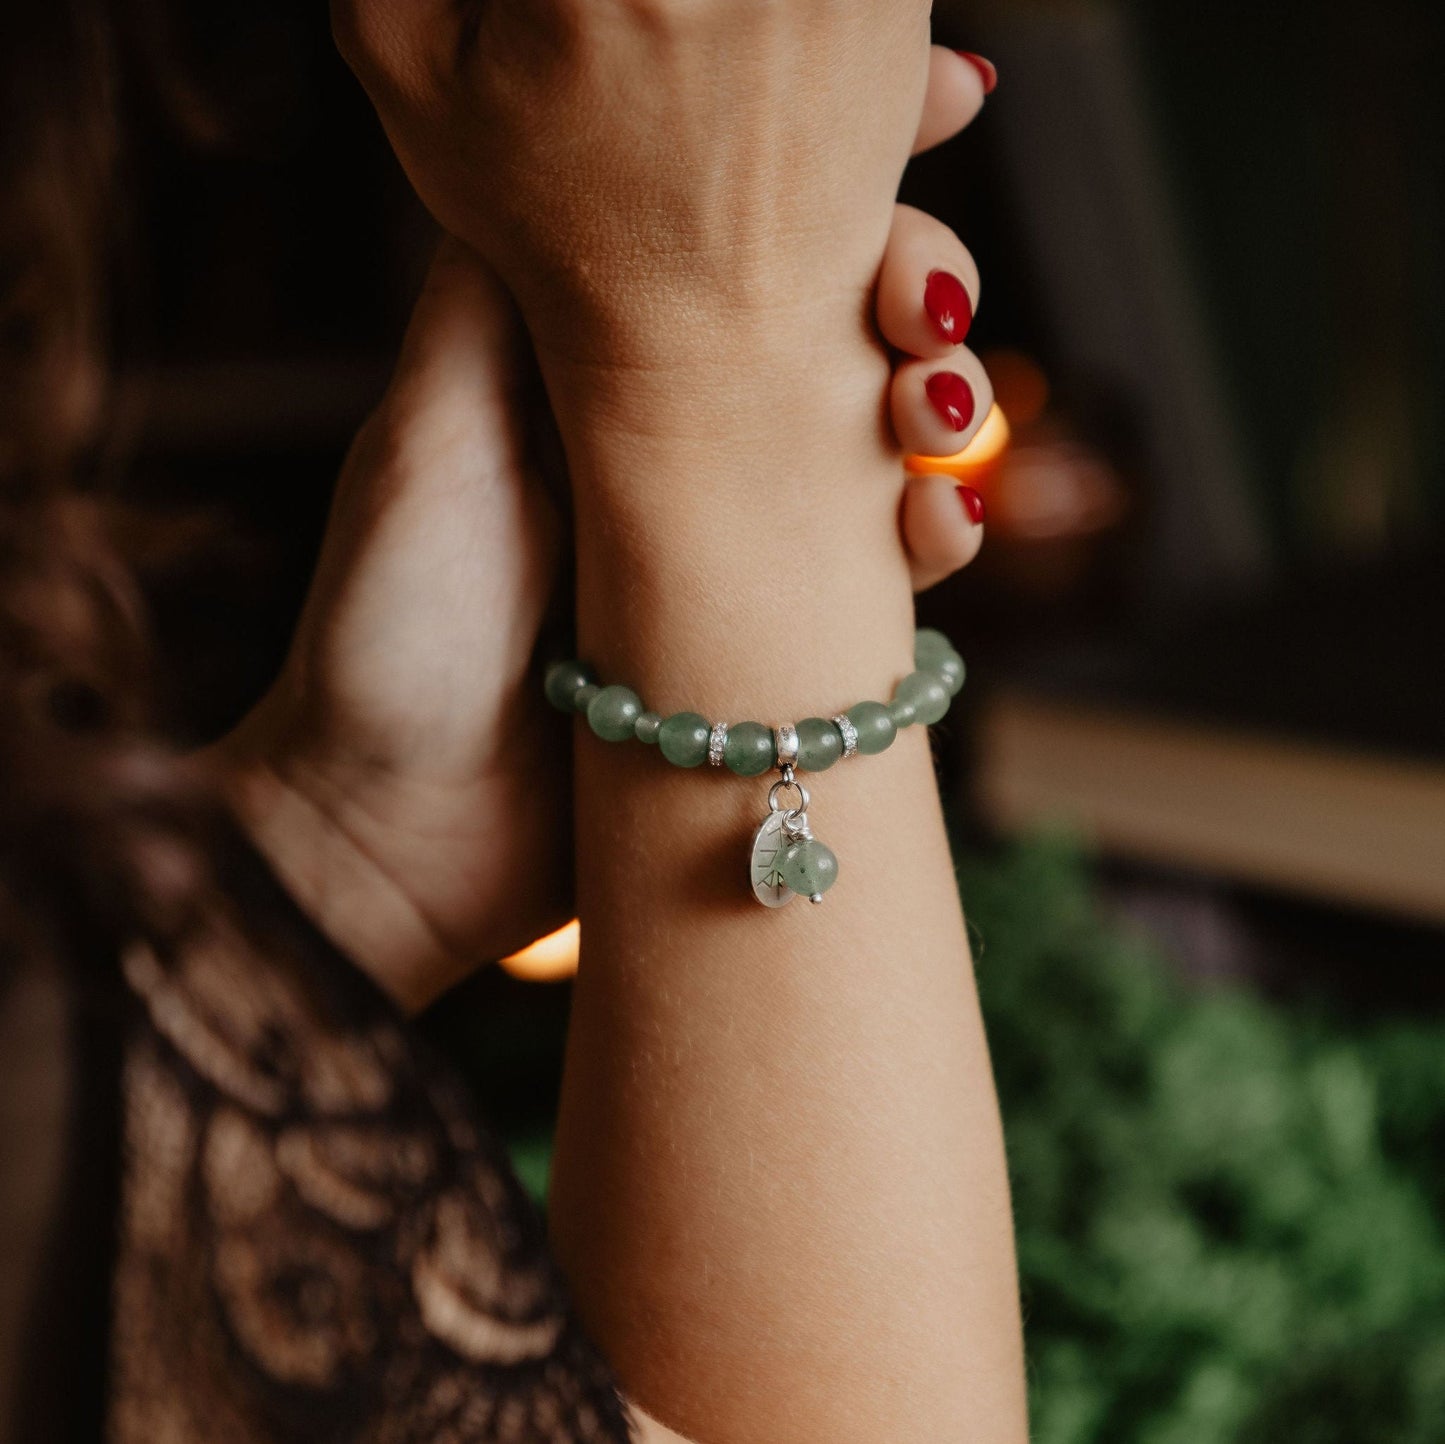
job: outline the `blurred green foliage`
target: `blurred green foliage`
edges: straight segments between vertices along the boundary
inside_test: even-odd
[[[1240,990],[1188,991],[1157,957],[1101,914],[1083,860],[1067,845],[1031,844],[996,862],[968,862],[960,869],[1005,1119],[1018,1225],[1036,1444],[1282,1444],[1440,1444],[1445,1430],[1445,1022],[1355,1028],[1296,1013]]]
[[[1144,940],[1133,937],[1099,907],[1086,861],[1068,843],[1034,842],[993,860],[965,860],[959,869],[1005,1121],[1018,1232],[1036,1444],[1442,1444],[1445,1418],[1445,1020],[1360,1028],[1276,1005],[1242,990],[1188,990]],[[513,1146],[520,1173],[538,1198],[545,1193],[549,1140],[534,1135]]]

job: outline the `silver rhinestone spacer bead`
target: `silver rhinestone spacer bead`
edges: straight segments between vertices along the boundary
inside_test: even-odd
[[[833,723],[838,729],[842,737],[843,747],[842,757],[845,761],[855,756],[858,751],[858,734],[855,726],[846,714],[839,714],[831,719]]]
[[[775,738],[777,757],[777,764],[779,768],[795,766],[798,760],[799,750],[798,734],[793,724],[783,724],[775,729]]]
[[[720,767],[724,764],[725,750],[729,730],[727,722],[715,722],[712,727],[709,737],[708,752],[708,762],[713,767]]]

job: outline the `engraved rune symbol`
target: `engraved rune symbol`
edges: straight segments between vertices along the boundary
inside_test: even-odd
[[[792,900],[792,894],[783,881],[778,862],[785,845],[782,813],[774,811],[761,823],[755,835],[751,861],[751,875],[754,893],[758,901],[771,908],[781,906]]]

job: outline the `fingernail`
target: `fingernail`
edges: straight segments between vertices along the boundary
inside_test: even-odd
[[[927,279],[924,301],[925,310],[941,336],[951,344],[957,345],[963,342],[971,326],[973,315],[971,300],[966,288],[960,279],[946,270],[939,269],[932,272]]]
[[[935,373],[926,380],[926,391],[929,401],[943,421],[959,434],[968,429],[974,417],[976,404],[972,389],[963,377],[955,373],[944,371]]]
[[[973,486],[959,485],[957,489],[961,503],[972,524],[976,526],[984,525],[986,511],[985,503],[981,494]]]
[[[985,96],[991,94],[996,87],[998,79],[997,67],[985,57],[969,51],[959,50],[957,54],[975,68],[981,78]]]

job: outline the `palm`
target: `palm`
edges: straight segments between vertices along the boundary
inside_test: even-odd
[[[512,311],[497,281],[458,245],[447,241],[433,266],[386,399],[360,435],[342,473],[315,581],[284,674],[252,723],[279,734],[287,784],[301,789],[410,899],[442,951],[458,969],[526,942],[561,914],[569,829],[558,821],[565,790],[552,759],[566,751],[565,733],[541,739],[554,724],[529,677],[529,665],[555,578],[558,528],[555,512],[528,465],[519,393],[522,372]]]

